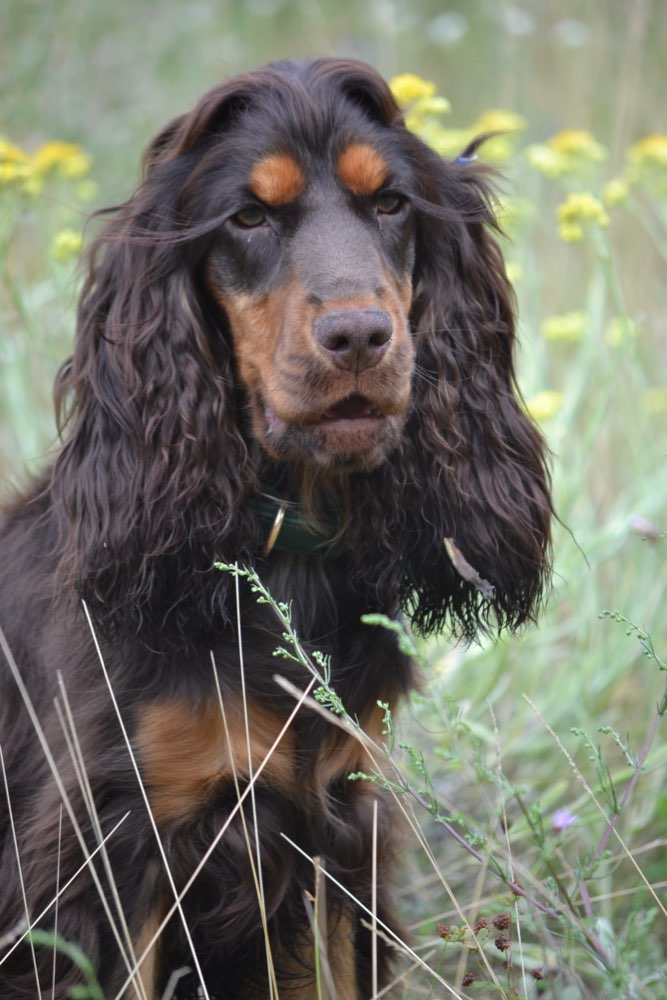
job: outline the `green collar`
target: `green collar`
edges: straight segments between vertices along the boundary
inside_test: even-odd
[[[268,556],[274,549],[284,551],[305,554],[315,554],[327,557],[339,555],[345,548],[337,537],[340,531],[340,525],[328,524],[325,530],[313,526],[300,505],[274,496],[268,493],[258,493],[250,499],[250,507],[257,516],[263,529],[265,539],[264,556]]]

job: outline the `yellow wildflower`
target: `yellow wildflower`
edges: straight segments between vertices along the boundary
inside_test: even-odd
[[[559,235],[567,242],[574,242],[582,239],[586,225],[604,227],[609,226],[609,218],[601,201],[590,192],[576,192],[568,195],[558,208],[558,217],[560,222]]]
[[[566,129],[557,133],[548,140],[548,146],[556,152],[571,158],[599,162],[603,161],[607,155],[605,148],[598,142],[590,132],[582,129]]]
[[[591,221],[606,227],[609,223],[609,218],[600,200],[589,192],[576,192],[568,195],[564,202],[558,207],[558,214],[561,222]]]
[[[559,235],[564,242],[574,243],[575,242],[579,242],[583,239],[584,233],[583,227],[575,223],[562,223],[559,227]]]
[[[411,112],[422,117],[431,116],[437,117],[451,112],[451,103],[443,96],[436,95],[417,99],[411,107]]]
[[[527,125],[526,119],[522,116],[515,112],[501,109],[489,109],[481,114],[473,124],[472,130],[478,133],[491,132],[518,132],[526,129]]]
[[[667,135],[655,133],[645,137],[630,147],[627,154],[629,162],[628,172],[631,182],[644,186],[652,195],[662,198],[667,196]]]
[[[30,164],[28,155],[20,148],[0,135],[0,185],[8,185],[18,181],[23,181],[30,175]]]
[[[29,166],[19,161],[11,160],[0,162],[0,185],[6,184],[10,184],[15,181],[25,180],[29,175]]]
[[[629,194],[629,183],[623,176],[610,179],[604,186],[602,194],[602,199],[605,205],[609,207],[614,207],[626,201]]]
[[[667,386],[656,386],[647,388],[642,392],[642,402],[645,412],[653,415],[667,412]]]
[[[562,406],[563,400],[563,393],[553,390],[543,390],[530,397],[526,402],[526,409],[533,419],[539,422],[545,422],[550,419],[558,413]]]
[[[0,135],[0,162],[27,162],[29,158],[27,154],[19,147],[12,143],[4,137]]]
[[[77,179],[86,175],[90,169],[91,161],[90,157],[76,144],[59,141],[53,141],[44,144],[36,151],[32,159],[33,170],[37,173],[43,175],[56,172],[60,177],[68,179]]]
[[[395,98],[399,104],[408,108],[405,119],[407,128],[419,135],[421,139],[444,156],[443,139],[443,130],[438,119],[451,111],[449,100],[436,94],[436,85],[413,74],[407,73],[394,77],[390,82],[390,87]]]
[[[581,311],[574,311],[569,313],[550,316],[543,321],[541,331],[546,340],[572,343],[581,340],[586,331],[588,321],[586,313]]]
[[[434,96],[416,99],[411,105],[405,117],[407,128],[421,136],[423,140],[429,142],[425,137],[426,133],[430,130],[443,128],[438,120],[441,116],[450,112],[451,108],[449,102],[443,97]]]
[[[54,238],[51,249],[51,253],[54,258],[61,261],[66,261],[77,256],[80,252],[82,245],[82,237],[81,233],[71,229],[62,229]]]
[[[411,103],[419,98],[428,98],[432,97],[436,94],[437,88],[435,84],[425,80],[415,74],[409,73],[404,73],[393,77],[389,82],[390,89],[397,103],[403,106]]]
[[[667,134],[653,133],[636,142],[628,151],[628,157],[631,163],[654,167],[667,168]]]
[[[555,178],[570,174],[579,175],[586,174],[606,158],[607,152],[589,131],[578,129],[566,129],[555,134],[544,143],[531,146],[526,150],[526,157],[532,166],[550,178]]]
[[[449,102],[444,98],[434,97],[422,100],[418,100],[412,104],[405,118],[407,128],[423,137],[423,131],[434,124],[441,127],[437,120],[441,115],[449,113],[450,109]]]

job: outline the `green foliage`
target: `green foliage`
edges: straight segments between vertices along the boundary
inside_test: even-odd
[[[73,1000],[106,1000],[99,984],[93,967],[89,959],[76,944],[63,939],[60,935],[34,928],[29,935],[29,939],[36,947],[48,947],[65,956],[75,965],[79,968],[85,980],[84,984],[70,987],[67,995]]]
[[[615,779],[603,750],[582,729],[573,729],[589,751],[603,803],[606,825],[598,842],[592,825],[588,837],[576,846],[572,866],[563,865],[568,844],[563,834],[580,822],[578,816],[563,809],[552,815],[550,828],[541,803],[508,781],[498,760],[493,764],[484,762],[484,742],[459,720],[457,711],[450,703],[445,720],[450,733],[463,737],[461,749],[440,750],[438,756],[463,768],[472,766],[476,774],[478,798],[485,784],[498,795],[504,824],[512,801],[518,806],[520,822],[515,822],[512,838],[522,851],[520,863],[532,888],[528,891],[515,876],[509,829],[505,843],[492,832],[484,833],[472,814],[478,799],[471,800],[471,809],[444,810],[440,791],[423,750],[404,740],[397,744],[403,758],[394,751],[395,723],[389,705],[378,703],[384,713],[384,734],[390,738],[375,750],[385,763],[349,775],[349,780],[374,784],[395,796],[406,816],[413,815],[414,807],[422,809],[449,839],[512,892],[502,903],[513,902],[515,918],[506,913],[492,919],[495,927],[503,932],[491,944],[503,956],[511,987],[509,996],[521,996],[518,971],[513,963],[511,930],[515,919],[520,930],[522,951],[529,952],[532,939],[536,949],[544,948],[543,933],[558,935],[563,943],[561,962],[575,963],[578,983],[590,981],[592,990],[604,989],[607,996],[647,996],[644,979],[664,975],[664,955],[651,956],[658,962],[650,976],[642,978],[634,967],[642,931],[667,917],[667,912],[659,905],[647,911],[635,908],[619,930],[611,918],[594,910],[590,888],[606,876],[613,859],[606,848],[648,758],[655,733],[655,723],[640,754],[635,756],[610,726],[598,727],[621,752],[632,772],[619,799]],[[288,647],[278,649],[282,657],[299,662],[306,672],[322,682],[314,694],[317,703],[343,721],[363,739],[358,721],[347,715],[343,704],[303,651],[292,628],[290,607],[275,601],[252,570],[221,564],[217,567],[247,580],[260,603],[269,603],[282,626]],[[461,983],[471,985],[482,976],[489,985],[498,986],[488,935],[488,921],[485,916],[471,926],[458,902],[459,926],[437,923],[437,935],[450,946],[461,945],[478,970],[465,972]],[[630,626],[627,635],[637,635],[660,669],[664,667],[649,634],[626,621],[623,616],[614,616]],[[368,624],[391,628],[400,643],[406,639],[405,627],[379,616],[366,616]],[[421,839],[420,820],[409,820],[440,880],[440,867],[430,846]],[[570,989],[564,972],[558,979],[559,996]],[[544,966],[534,966],[532,977],[542,982]],[[598,797],[580,777],[594,804]],[[568,754],[565,759],[579,772]]]

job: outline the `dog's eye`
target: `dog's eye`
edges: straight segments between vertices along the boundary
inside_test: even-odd
[[[388,191],[378,195],[375,200],[375,206],[378,213],[383,214],[394,214],[398,212],[404,203],[404,199],[401,195]]]
[[[263,224],[267,218],[265,209],[259,205],[248,205],[236,213],[231,219],[242,228],[254,228]]]

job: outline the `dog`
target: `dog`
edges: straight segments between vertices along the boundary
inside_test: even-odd
[[[534,620],[549,577],[551,500],[544,441],[521,404],[514,377],[515,300],[501,259],[489,172],[470,155],[444,160],[409,131],[387,84],[372,68],[355,60],[321,59],[304,64],[276,63],[222,83],[160,132],[146,150],[141,183],[129,200],[108,212],[88,248],[73,353],[57,375],[55,394],[62,446],[50,468],[6,508],[1,528],[0,619],[5,639],[0,717],[7,802],[0,843],[0,998],[67,996],[85,975],[66,947],[29,944],[28,921],[79,947],[110,997],[313,998],[319,954],[332,998],[363,1000],[390,975],[390,936],[400,928],[390,900],[396,838],[390,805],[376,787],[347,777],[369,766],[363,744],[301,698],[310,678],[302,662],[273,656],[285,626],[244,580],[215,564],[253,569],[276,601],[289,603],[292,625],[304,654],[328,658],[330,687],[363,731],[382,740],[384,704],[394,708],[415,683],[413,666],[390,630],[360,622],[366,612],[406,618],[420,636],[445,629],[468,640]],[[318,872],[326,883],[317,949],[309,907]],[[371,905],[384,934],[369,931]]]

